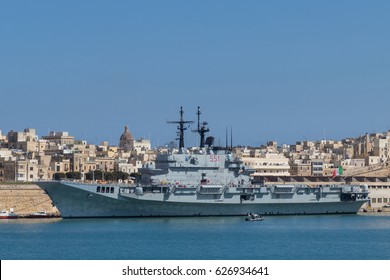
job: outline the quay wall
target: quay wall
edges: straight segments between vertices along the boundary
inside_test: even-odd
[[[36,185],[32,183],[25,183],[21,184],[13,183],[2,183],[0,186],[0,210],[4,209],[8,211],[13,208],[15,213],[19,215],[20,217],[27,216],[35,212],[41,211],[45,211],[51,216],[59,216],[59,212],[57,208],[53,205],[51,200],[47,194],[41,189]]]

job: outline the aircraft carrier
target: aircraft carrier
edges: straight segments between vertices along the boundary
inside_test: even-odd
[[[200,146],[190,152],[184,147],[184,132],[189,121],[184,120],[182,107],[180,111],[180,120],[169,123],[177,124],[179,139],[179,148],[166,153],[158,154],[155,163],[145,166],[139,170],[142,176],[133,184],[110,184],[94,182],[56,181],[42,181],[37,183],[49,196],[64,218],[113,217],[225,216],[243,216],[249,213],[257,213],[263,215],[337,214],[349,214],[356,213],[364,203],[368,201],[368,185],[336,184],[326,183],[314,186],[304,183],[268,183],[261,179],[251,176],[252,171],[244,168],[239,158],[234,158],[229,148],[218,148],[213,145],[213,136],[205,139],[205,135],[209,130],[206,122],[200,123],[200,111],[198,106],[198,127],[196,131],[200,136]]]

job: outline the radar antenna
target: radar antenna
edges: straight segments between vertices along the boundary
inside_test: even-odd
[[[229,148],[228,139],[228,129],[226,126],[226,151],[232,151],[233,149],[233,135],[232,128],[231,126],[230,135],[230,146]]]
[[[206,127],[208,123],[206,122],[200,122],[200,117],[201,113],[199,105],[198,107],[197,113],[198,117],[198,126],[197,130],[193,130],[191,131],[199,133],[200,137],[200,148],[204,148],[205,146],[205,133],[210,131],[208,127]]]
[[[184,114],[183,108],[181,105],[180,112],[180,120],[178,121],[169,121],[166,123],[174,124],[178,124],[177,128],[178,130],[178,136],[180,137],[175,140],[179,140],[179,152],[181,152],[184,147],[184,130],[188,129],[185,126],[184,128],[184,124],[189,123],[193,123],[193,121],[185,121],[183,116]]]

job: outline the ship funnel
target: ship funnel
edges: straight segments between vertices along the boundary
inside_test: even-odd
[[[210,147],[213,146],[215,138],[211,136],[210,136],[206,138],[205,144]]]

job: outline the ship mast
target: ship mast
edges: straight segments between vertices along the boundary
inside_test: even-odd
[[[197,114],[198,116],[198,126],[197,130],[193,130],[193,132],[198,132],[200,136],[200,148],[204,148],[205,144],[205,133],[208,132],[209,132],[209,128],[208,128],[205,126],[209,123],[203,121],[201,125],[200,119],[201,111],[200,112],[200,107],[198,106]]]
[[[184,128],[184,124],[189,123],[193,123],[193,121],[185,121],[183,116],[184,114],[184,112],[182,107],[181,105],[180,112],[180,120],[178,121],[169,121],[166,123],[174,124],[178,124],[177,128],[178,130],[179,138],[175,139],[178,140],[179,140],[179,153],[181,153],[183,148],[184,148],[184,130],[188,129],[185,126]]]

